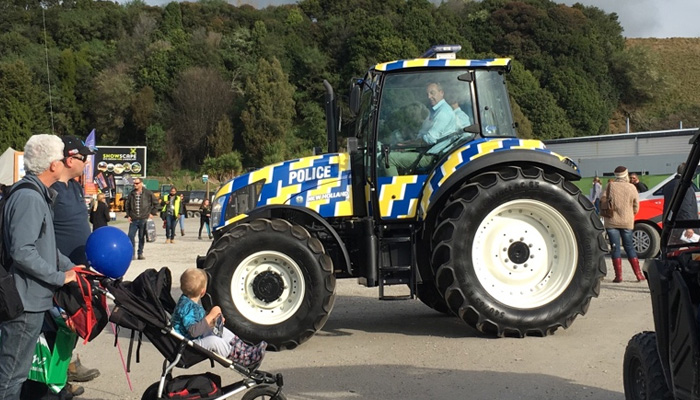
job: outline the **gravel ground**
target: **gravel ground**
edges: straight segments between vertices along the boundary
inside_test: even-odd
[[[630,281],[633,277],[630,267],[625,264],[624,277],[629,280],[613,285],[609,277],[603,282],[600,297],[593,300],[586,315],[578,317],[571,327],[544,338],[498,339],[484,337],[455,318],[436,313],[417,300],[399,301],[378,301],[376,290],[357,285],[355,279],[338,281],[335,307],[325,327],[312,338],[295,350],[267,354],[261,369],[284,374],[285,380],[284,392],[289,399],[376,399],[389,400],[450,398],[489,399],[624,399],[622,380],[622,361],[626,344],[635,333],[654,329],[647,284]],[[84,346],[79,342],[78,351],[85,366],[100,368],[102,375],[96,379],[83,384],[86,390],[81,399],[140,399],[144,390],[159,378],[163,357],[145,340],[138,365],[133,358],[130,375],[131,391],[109,326],[96,340]],[[129,280],[147,268],[169,267],[173,275],[173,296],[179,296],[178,277],[185,268],[194,267],[196,255],[205,255],[211,241],[197,239],[198,220],[187,219],[185,236],[177,236],[174,244],[166,244],[162,228],[158,230],[158,241],[146,244],[145,252],[146,260],[133,262],[125,278]],[[240,378],[236,373],[217,367],[212,371],[220,375],[226,385]],[[125,359],[128,346],[128,331],[121,331],[120,347]],[[181,373],[192,373],[209,370],[209,363],[205,362]],[[113,225],[127,230],[127,223],[121,216]]]

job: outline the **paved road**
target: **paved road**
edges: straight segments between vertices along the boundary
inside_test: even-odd
[[[267,354],[262,369],[284,373],[285,392],[290,399],[365,399],[400,400],[448,398],[487,399],[573,399],[624,400],[622,384],[622,358],[627,341],[637,332],[653,329],[648,286],[634,282],[612,284],[608,278],[602,285],[601,296],[592,302],[587,315],[578,318],[571,327],[546,338],[500,339],[485,338],[456,319],[436,313],[417,301],[377,301],[377,290],[358,286],[355,280],[339,280],[335,308],[325,327],[315,336],[295,350]],[[78,348],[83,364],[101,369],[102,376],[85,384],[86,392],[80,399],[140,399],[144,389],[159,377],[163,359],[151,344],[143,343],[139,365],[132,360],[131,391],[124,373],[118,350],[113,347],[114,337],[108,328],[94,341]],[[179,296],[176,279],[185,268],[193,266],[196,255],[206,253],[210,242],[195,238],[198,221],[187,220],[186,236],[177,236],[174,244],[165,244],[162,229],[157,243],[147,243],[145,253],[147,260],[134,262],[125,279],[131,279],[146,268],[169,267],[174,273],[174,296]],[[218,366],[213,372],[220,374],[225,383],[232,383],[239,376]],[[181,374],[208,370],[210,365],[204,362]],[[125,357],[128,341],[122,338],[120,342]],[[631,270],[625,265],[625,278],[632,278]],[[116,225],[126,230],[126,224],[121,220]]]

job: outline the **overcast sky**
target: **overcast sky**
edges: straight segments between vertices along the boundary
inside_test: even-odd
[[[570,5],[578,2],[588,6],[595,6],[609,13],[614,12],[618,14],[618,19],[624,30],[623,35],[627,37],[655,37],[659,38],[676,37],[700,37],[700,24],[697,19],[700,15],[700,0],[580,0],[576,1],[562,0],[563,3]],[[232,4],[238,5],[245,4],[251,4],[259,8],[274,5],[294,3],[294,0],[226,0]],[[166,4],[171,0],[145,0],[150,4]],[[431,0],[439,4],[440,0]],[[117,0],[122,3],[127,0]]]

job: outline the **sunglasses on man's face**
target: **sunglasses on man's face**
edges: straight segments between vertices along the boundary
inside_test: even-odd
[[[84,163],[85,161],[86,163],[87,156],[79,154],[77,155],[71,156],[64,158],[64,162],[69,158],[70,158],[74,159],[79,160]]]

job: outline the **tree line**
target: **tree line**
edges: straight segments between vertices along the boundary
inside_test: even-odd
[[[149,172],[166,173],[183,168],[204,170],[224,180],[230,172],[310,154],[314,147],[325,145],[325,127],[323,78],[329,81],[343,98],[353,77],[361,76],[375,63],[418,56],[435,43],[462,44],[459,58],[514,57],[513,70],[508,78],[514,113],[521,136],[542,139],[607,134],[612,115],[622,107],[632,107],[651,102],[664,91],[665,83],[652,56],[640,47],[627,48],[617,16],[593,7],[561,5],[548,0],[448,0],[436,5],[426,0],[302,0],[296,4],[258,9],[248,6],[233,6],[222,0],[204,0],[154,7],[137,0],[125,4],[96,0],[4,0],[0,8],[0,150],[10,146],[21,149],[31,134],[46,132],[84,136],[95,127],[100,145],[148,145]],[[344,111],[346,125],[351,122]]]

